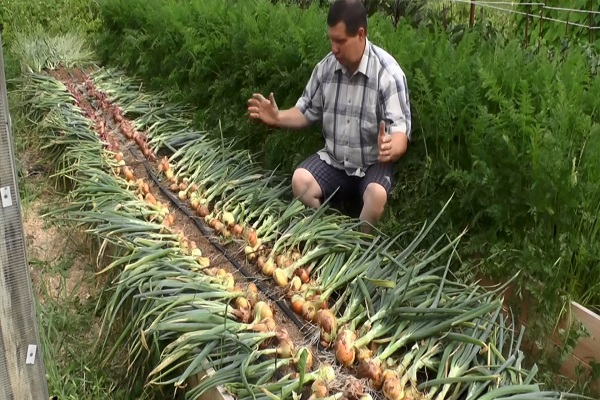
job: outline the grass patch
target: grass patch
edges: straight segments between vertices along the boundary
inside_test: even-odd
[[[139,399],[152,399],[151,395],[144,390],[142,382],[132,388],[125,382],[127,371],[121,357],[117,357],[104,364],[98,345],[103,343],[97,338],[100,330],[102,282],[95,275],[95,256],[92,245],[86,237],[69,226],[49,225],[41,216],[50,209],[64,202],[65,198],[52,187],[47,167],[42,161],[35,129],[20,112],[12,112],[20,195],[30,271],[36,303],[40,336],[50,396],[62,400],[101,399],[112,400]],[[16,96],[11,95],[11,111],[18,103]]]

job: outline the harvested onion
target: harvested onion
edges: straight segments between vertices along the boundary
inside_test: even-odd
[[[335,345],[335,355],[337,360],[344,366],[348,367],[352,366],[355,360],[355,356],[354,343],[356,339],[356,335],[352,330],[344,329],[338,336]]]

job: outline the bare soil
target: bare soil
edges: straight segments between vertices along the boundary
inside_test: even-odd
[[[92,279],[93,272],[90,267],[90,251],[84,237],[71,228],[50,224],[43,214],[63,203],[63,199],[52,191],[48,184],[43,167],[36,164],[35,150],[28,150],[24,156],[20,158],[24,171],[40,170],[40,174],[31,175],[27,173],[28,179],[27,185],[41,191],[35,199],[22,206],[24,236],[30,268],[30,273],[34,290],[38,295],[39,300],[43,303],[48,300],[57,301],[64,296],[76,297],[82,304],[99,292],[99,284]]]

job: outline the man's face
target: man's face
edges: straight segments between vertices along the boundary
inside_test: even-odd
[[[331,44],[331,49],[338,62],[347,67],[352,66],[359,63],[362,57],[365,34],[364,28],[360,28],[356,36],[349,36],[346,32],[346,27],[343,21],[332,27],[328,27],[328,33]]]

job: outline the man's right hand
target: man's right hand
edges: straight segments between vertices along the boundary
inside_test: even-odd
[[[257,119],[270,126],[274,126],[278,124],[279,110],[275,101],[273,93],[270,93],[268,100],[261,94],[255,94],[248,101],[248,113],[250,118]]]

